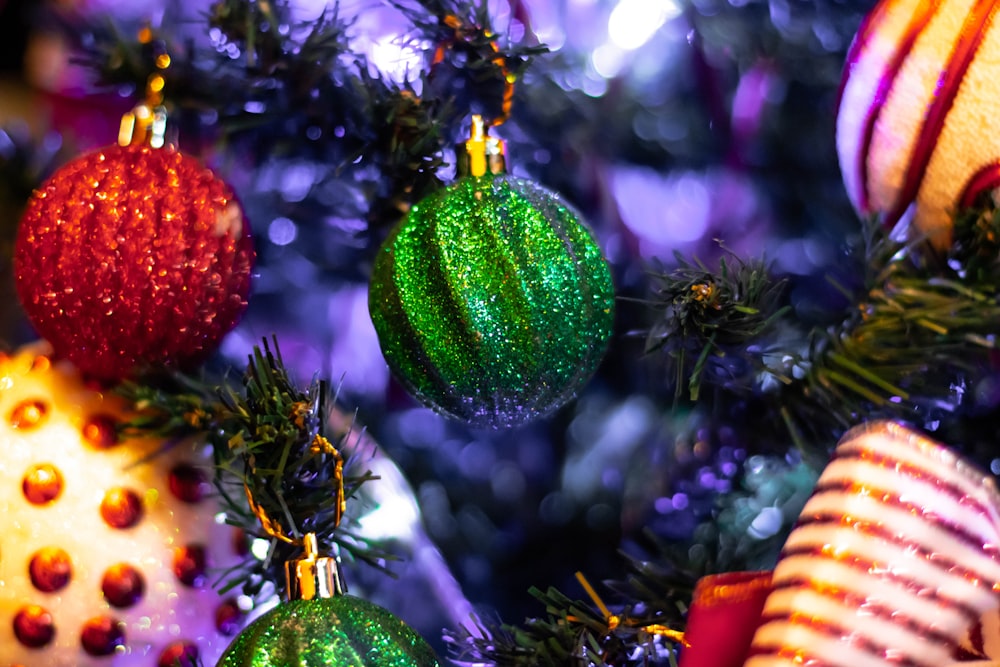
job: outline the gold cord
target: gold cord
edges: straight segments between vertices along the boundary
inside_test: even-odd
[[[314,454],[321,455],[325,454],[334,457],[334,483],[337,500],[333,523],[334,527],[338,526],[346,509],[346,501],[343,477],[344,460],[340,452],[322,435],[316,434],[310,445],[310,451]],[[263,507],[255,501],[248,484],[244,483],[244,489],[251,511],[259,521],[264,532],[269,536],[291,545],[302,547],[305,545],[304,538],[287,534],[279,522],[271,517]]]
[[[447,53],[470,35],[474,34],[480,29],[476,26],[469,25],[456,15],[449,14],[442,17],[442,23],[453,31],[453,36],[438,43],[431,64],[432,68],[444,61]],[[504,123],[510,116],[513,100],[516,77],[507,66],[506,59],[501,55],[495,42],[491,40],[489,44],[496,55],[492,61],[500,70],[503,75],[505,84],[501,109],[501,113],[497,117],[490,119],[489,127],[496,127]],[[486,32],[485,36],[489,38],[493,35]]]
[[[157,71],[148,76],[145,91],[145,99],[123,115],[120,124],[118,142],[120,146],[136,145],[145,143],[154,148],[160,148],[165,144],[167,113],[164,103],[163,90],[165,86],[165,79],[162,73],[170,66],[171,60],[169,54],[164,51],[158,54],[155,61]],[[139,41],[144,44],[149,44],[153,38],[152,29],[147,25],[140,30]]]
[[[627,627],[634,628],[651,635],[661,636],[684,645],[689,646],[684,639],[684,633],[660,624],[644,624],[640,621],[612,614],[591,584],[581,572],[576,572],[576,578],[603,615],[609,632],[613,632],[623,624]],[[571,616],[568,620],[577,620]]]

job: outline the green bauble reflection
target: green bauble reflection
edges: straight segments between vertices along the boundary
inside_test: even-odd
[[[387,363],[400,382],[417,398],[435,410],[475,426],[509,427],[546,415],[570,400],[593,375],[608,346],[614,318],[614,292],[610,271],[595,240],[576,212],[554,193],[530,181],[506,175],[467,177],[419,202],[385,241],[376,258],[369,294],[370,313]]]
[[[382,607],[350,595],[310,600],[297,600],[281,604],[256,620],[237,636],[218,663],[218,667],[439,667],[432,648],[415,631]]]

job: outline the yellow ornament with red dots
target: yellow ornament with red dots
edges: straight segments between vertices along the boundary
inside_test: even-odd
[[[901,221],[912,224],[911,237],[926,237],[939,251],[951,247],[954,212],[1000,185],[1000,134],[994,129],[1000,114],[1000,25],[996,19],[1000,4],[997,0],[881,0],[865,19],[847,56],[837,118],[837,151],[846,188],[855,209],[864,216],[876,214],[889,229]]]
[[[241,626],[247,605],[232,595],[221,596],[211,587],[219,573],[243,560],[246,541],[232,528],[217,522],[218,504],[213,498],[205,451],[190,442],[165,448],[159,440],[120,439],[117,426],[127,415],[125,401],[87,386],[69,362],[52,362],[40,345],[0,358],[0,665],[45,665],[51,667],[164,667],[214,663]]]

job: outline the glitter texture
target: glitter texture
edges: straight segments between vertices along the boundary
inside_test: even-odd
[[[414,396],[437,411],[476,426],[505,427],[517,425],[549,413],[565,403],[589,380],[602,358],[612,332],[614,293],[609,269],[596,242],[575,211],[548,190],[531,181],[505,176],[467,177],[421,201],[387,239],[376,258],[370,290],[370,312],[385,357],[394,374]]]
[[[220,660],[219,667],[435,667],[438,663],[429,645],[409,627],[385,609],[360,598],[345,595],[329,598],[292,601],[278,606],[252,623],[234,641]]]
[[[79,157],[58,170],[30,199],[19,229],[15,247],[14,268],[19,299],[38,333],[51,342],[57,355],[69,358],[86,373],[99,379],[120,379],[141,365],[195,366],[215,350],[222,337],[237,323],[247,304],[254,253],[242,209],[228,186],[198,161],[171,148],[155,149],[144,146],[111,147]]]

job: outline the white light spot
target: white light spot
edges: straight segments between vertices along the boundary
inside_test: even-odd
[[[234,202],[229,202],[223,210],[217,212],[215,223],[215,235],[222,236],[228,235],[232,237],[237,238],[241,235],[243,227],[243,217],[241,208]]]
[[[680,14],[681,9],[675,0],[622,0],[612,11],[609,18],[608,31],[610,40],[621,49],[634,50],[645,44],[666,21]]]
[[[782,528],[783,518],[782,512],[778,508],[772,507],[764,507],[754,519],[747,531],[750,536],[759,539],[765,539],[774,535]]]
[[[420,522],[419,511],[409,496],[398,495],[394,496],[387,495],[376,509],[359,519],[360,531],[366,539],[378,540],[406,538],[412,534],[415,526]]]
[[[385,74],[393,81],[399,82],[416,80],[423,66],[424,54],[414,48],[414,44],[406,42],[397,35],[389,34],[372,41],[370,48],[370,61],[381,72]]]
[[[283,217],[278,217],[273,220],[268,227],[268,237],[272,243],[278,246],[284,246],[293,242],[297,236],[297,227],[294,222],[287,218]]]
[[[252,541],[250,550],[254,557],[262,561],[267,557],[270,546],[269,540],[258,538]]]
[[[599,75],[605,78],[612,78],[618,75],[624,65],[625,59],[623,50],[614,44],[604,44],[595,49],[591,57],[592,66]]]

